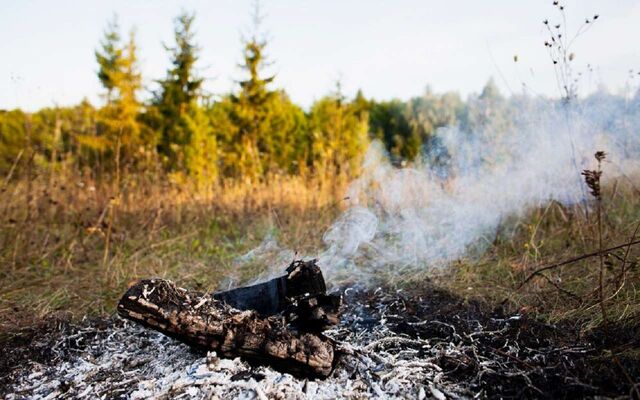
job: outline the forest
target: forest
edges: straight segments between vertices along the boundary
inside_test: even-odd
[[[175,19],[174,43],[166,49],[171,65],[164,78],[158,78],[154,87],[143,93],[135,35],[123,36],[116,19],[110,22],[96,51],[97,76],[103,87],[103,104],[91,104],[86,100],[73,107],[52,107],[33,112],[17,110],[0,110],[0,172],[5,174],[15,167],[31,161],[38,170],[87,174],[93,179],[112,179],[118,167],[121,173],[139,173],[146,170],[161,173],[173,182],[189,182],[204,188],[230,179],[261,181],[275,175],[357,176],[363,155],[372,140],[381,140],[396,165],[413,161],[437,148],[436,129],[456,124],[470,132],[481,129],[485,123],[506,123],[510,105],[491,79],[479,94],[465,101],[454,92],[436,94],[427,86],[422,96],[406,100],[377,101],[366,97],[360,90],[354,98],[347,98],[341,93],[340,82],[336,82],[335,90],[316,101],[306,110],[292,102],[285,91],[277,88],[277,77],[263,75],[267,43],[257,34],[242,44],[242,68],[246,75],[234,93],[220,94],[205,93],[196,69],[199,49],[196,35],[192,28],[195,15],[183,14]]]

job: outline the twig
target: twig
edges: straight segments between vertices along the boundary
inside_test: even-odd
[[[3,185],[2,190],[5,190],[14,173],[17,166],[24,152],[24,149],[21,149],[15,159],[6,177],[5,178]]]
[[[533,272],[518,285],[514,290],[515,291],[519,290],[536,276],[545,271],[553,269],[564,266],[570,264],[605,253],[638,244],[640,244],[640,240],[635,240],[623,244],[586,254],[543,267],[538,269]],[[504,305],[508,301],[508,297],[500,303]]]
[[[604,273],[605,269],[604,262],[604,256],[602,252],[603,243],[602,236],[602,196],[600,191],[593,194],[596,198],[597,210],[598,246],[599,253],[599,301],[606,333],[608,333],[608,318],[605,305],[604,280]],[[598,161],[597,178],[597,185],[594,184],[593,189],[600,189],[600,178],[602,173],[601,164],[605,156],[605,152],[596,152],[595,157]],[[589,180],[587,178],[587,184],[589,184]]]
[[[583,300],[578,296],[570,291],[563,288],[552,280],[550,277],[543,273],[540,275],[543,277],[552,285],[559,291],[573,298],[578,301],[578,303],[582,304]]]
[[[624,281],[624,279],[626,275],[626,266],[631,246],[629,245],[626,250],[625,253],[624,257],[622,261],[621,276],[618,283],[619,283],[620,287]],[[633,241],[637,235],[638,232],[640,228],[640,220],[636,225],[635,229],[629,241]]]
[[[504,356],[509,358],[521,364],[529,369],[535,369],[536,367],[525,361],[513,355],[503,351],[499,349],[494,348],[490,346],[487,346],[488,349],[496,354]]]

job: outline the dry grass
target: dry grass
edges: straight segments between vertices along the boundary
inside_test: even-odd
[[[313,255],[320,247],[322,234],[340,210],[340,200],[346,188],[347,179],[313,179],[273,177],[268,183],[254,184],[235,182],[209,190],[200,190],[170,183],[169,179],[155,175],[122,178],[120,184],[100,184],[89,179],[44,175],[1,186],[0,219],[0,321],[5,329],[31,323],[34,319],[53,312],[70,312],[78,318],[86,314],[111,314],[116,301],[130,283],[138,278],[155,276],[174,280],[185,286],[213,290],[231,276],[246,280],[252,279],[260,265],[236,263],[237,257],[259,245],[267,234],[274,235],[282,247]],[[438,279],[439,283],[466,297],[484,298],[497,304],[506,298],[508,307],[546,317],[550,321],[571,320],[580,322],[587,328],[600,324],[602,317],[598,302],[599,262],[593,258],[548,271],[518,291],[514,290],[526,275],[540,266],[598,249],[597,229],[593,215],[586,216],[582,206],[568,207],[552,202],[547,207],[533,211],[523,220],[506,222],[496,235],[494,245],[484,254],[457,262]],[[640,270],[638,266],[640,248],[630,248],[623,269],[626,249],[613,252],[605,257],[604,296],[611,322],[637,323],[640,315]],[[640,219],[640,197],[637,189],[627,181],[620,181],[603,188],[603,240],[605,248],[629,241]],[[420,282],[428,276],[412,276],[411,281]]]
[[[478,259],[461,261],[441,279],[441,283],[468,297],[479,297],[487,299],[496,304],[503,303],[514,309],[544,317],[550,322],[575,321],[587,330],[600,325],[603,319],[599,293],[600,265],[598,257],[593,257],[546,271],[522,287],[517,288],[524,278],[539,267],[599,250],[599,236],[596,215],[592,213],[587,216],[582,206],[565,207],[558,203],[552,203],[545,208],[532,211],[527,218],[518,223],[515,230],[498,234],[493,247]],[[605,253],[603,277],[603,296],[609,318],[613,324],[640,324],[640,246],[636,245]],[[627,182],[620,181],[603,188],[603,215],[602,231],[603,249],[632,241],[640,222],[640,198],[637,188]]]
[[[339,196],[346,180],[310,180],[275,177],[262,184],[234,183],[208,190],[200,190],[172,184],[166,179],[157,176],[124,178],[120,184],[102,184],[86,179],[58,176],[41,176],[29,180],[23,179],[0,188],[3,200],[0,204],[0,294],[0,321],[6,328],[30,323],[33,319],[57,311],[71,312],[77,317],[87,314],[109,314],[129,283],[140,277],[156,276],[171,279],[191,287],[206,289],[216,288],[227,276],[251,276],[249,272],[238,271],[236,257],[257,246],[266,234],[273,234],[283,246],[303,252],[318,246],[321,234],[337,213]]]

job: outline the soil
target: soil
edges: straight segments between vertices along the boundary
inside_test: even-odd
[[[116,318],[85,320],[73,323],[66,317],[51,317],[29,328],[3,334],[0,346],[0,398],[77,398],[98,396],[108,398],[157,398],[218,396],[222,398],[246,397],[249,391],[256,396],[298,398],[366,397],[425,398],[547,398],[634,397],[631,383],[640,380],[640,361],[636,354],[640,344],[639,324],[614,325],[585,335],[580,333],[580,324],[549,325],[527,315],[507,313],[478,301],[466,301],[441,289],[428,286],[407,291],[386,289],[369,290],[347,289],[343,291],[345,305],[339,326],[325,333],[339,343],[340,359],[330,377],[324,380],[306,380],[279,373],[268,367],[251,365],[241,360],[219,360],[215,354],[198,352],[169,338]]]

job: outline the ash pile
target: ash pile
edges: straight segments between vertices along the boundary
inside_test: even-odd
[[[260,285],[212,295],[191,292],[161,280],[143,280],[129,289],[119,304],[118,313],[124,317],[73,324],[61,321],[3,342],[0,366],[0,397],[8,399],[100,398],[109,399],[192,399],[419,398],[552,398],[625,395],[625,385],[606,363],[599,364],[596,346],[565,327],[559,328],[517,314],[507,315],[477,302],[467,301],[431,286],[409,290],[349,288],[329,295],[316,262],[295,262],[284,276]]]

